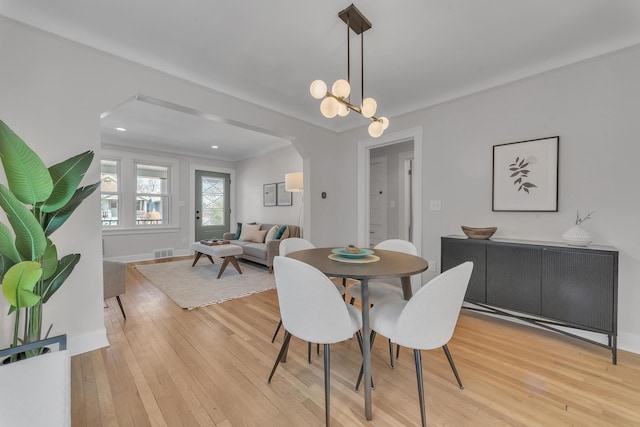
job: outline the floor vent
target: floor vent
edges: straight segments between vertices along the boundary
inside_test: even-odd
[[[174,255],[174,249],[172,248],[165,248],[163,249],[155,249],[154,252],[154,258],[158,258],[171,257]]]

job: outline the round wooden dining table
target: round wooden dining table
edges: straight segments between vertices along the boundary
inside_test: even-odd
[[[428,267],[428,262],[421,257],[399,252],[374,249],[373,256],[380,258],[373,262],[358,262],[347,260],[334,260],[335,256],[332,252],[332,248],[317,248],[288,253],[288,257],[301,261],[313,266],[327,275],[332,277],[349,278],[361,281],[361,296],[363,328],[363,366],[365,415],[367,420],[372,420],[371,381],[371,351],[369,330],[369,306],[368,283],[370,279],[401,278],[404,298],[409,299],[412,294],[410,276],[424,272]]]

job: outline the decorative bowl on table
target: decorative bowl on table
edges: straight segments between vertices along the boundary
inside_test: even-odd
[[[461,226],[463,232],[468,238],[473,239],[490,239],[494,234],[497,230],[497,227],[475,227]]]
[[[374,251],[370,249],[359,249],[358,247],[358,252],[356,252],[352,249],[347,247],[348,248],[338,248],[332,249],[332,253],[336,254],[342,257],[347,258],[355,259],[362,258],[369,255],[373,255]]]

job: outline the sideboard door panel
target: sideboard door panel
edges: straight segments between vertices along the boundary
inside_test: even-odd
[[[486,289],[487,303],[493,305],[535,315],[540,315],[541,309],[541,249],[537,247],[512,245],[487,245],[487,270]]]
[[[486,288],[485,284],[486,276],[486,245],[481,241],[475,240],[442,239],[441,244],[441,252],[442,272],[443,272],[467,261],[472,261],[474,264],[472,274],[464,300],[476,302],[486,302]]]
[[[616,268],[614,256],[595,252],[546,249],[543,255],[542,300],[543,316],[560,320],[570,323],[594,328],[607,332],[612,332],[614,321],[614,290],[613,285],[616,281],[614,277]]]

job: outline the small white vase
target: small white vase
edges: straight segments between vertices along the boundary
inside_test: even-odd
[[[587,231],[583,229],[578,225],[574,226],[562,234],[562,238],[568,245],[577,246],[586,246],[590,244],[592,240],[591,234]]]

